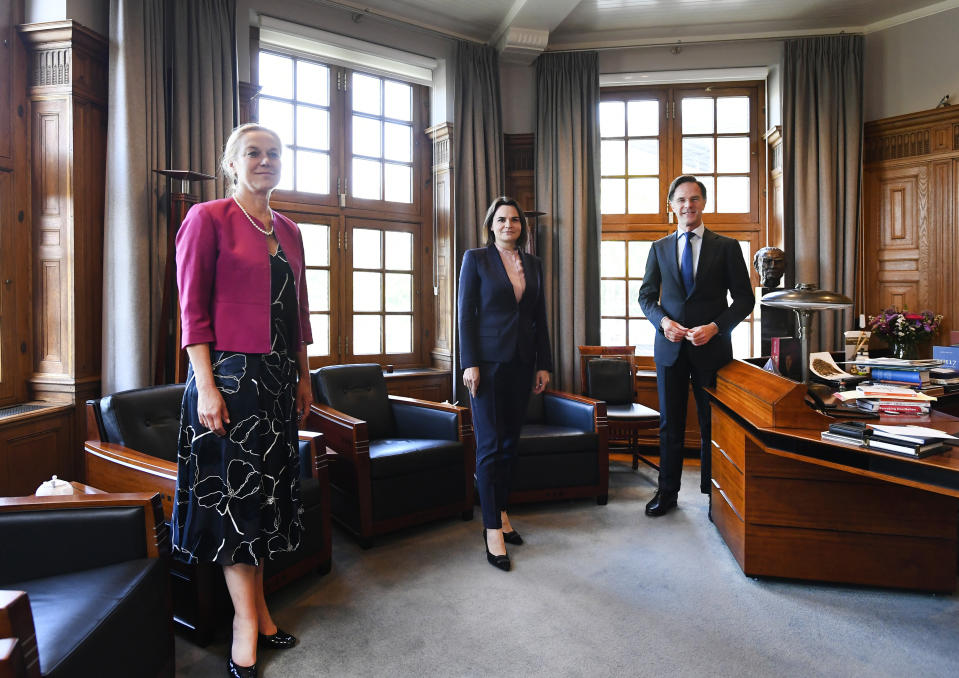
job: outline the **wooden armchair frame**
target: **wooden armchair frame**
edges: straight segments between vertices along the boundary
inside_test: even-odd
[[[388,395],[390,402],[453,413],[457,415],[457,434],[464,447],[463,500],[457,502],[379,521],[373,520],[373,511],[368,427],[366,421],[353,417],[326,405],[314,403],[306,422],[307,426],[324,434],[331,460],[333,484],[336,484],[336,467],[341,459],[347,461],[356,487],[359,515],[358,526],[351,525],[333,515],[334,519],[357,537],[362,547],[369,548],[375,537],[410,526],[457,514],[465,520],[473,519],[472,503],[475,466],[475,445],[469,408],[402,396]]]

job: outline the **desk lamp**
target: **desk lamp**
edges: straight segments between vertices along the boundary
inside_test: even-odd
[[[803,384],[809,384],[809,337],[813,311],[850,308],[854,305],[852,300],[842,294],[819,289],[814,283],[798,283],[794,289],[786,289],[774,291],[763,296],[760,301],[762,305],[790,309],[797,314],[803,369]]]

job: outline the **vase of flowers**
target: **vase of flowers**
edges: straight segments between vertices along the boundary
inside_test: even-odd
[[[931,338],[938,332],[942,322],[943,316],[927,310],[917,313],[910,312],[904,307],[901,312],[892,306],[869,318],[868,328],[876,335],[884,339],[888,342],[893,357],[905,359],[918,359],[918,343]]]

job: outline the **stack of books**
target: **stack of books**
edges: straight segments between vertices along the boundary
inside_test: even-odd
[[[921,430],[909,430],[913,427],[895,427],[885,426],[880,429],[859,421],[831,423],[828,431],[821,432],[822,440],[860,446],[868,449],[915,458],[920,458],[945,451],[949,447],[943,443],[943,437],[927,435]]]
[[[843,397],[842,400],[854,400],[859,408],[869,412],[877,412],[881,414],[911,415],[916,416],[928,415],[935,397],[907,387],[880,383],[866,383],[857,385],[855,392],[855,396]]]
[[[929,370],[930,383],[934,386],[942,386],[944,393],[951,393],[959,391],[959,370],[953,368],[943,367],[939,367]]]

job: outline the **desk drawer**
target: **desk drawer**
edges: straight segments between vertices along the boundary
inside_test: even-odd
[[[712,408],[712,429],[711,434],[713,446],[722,450],[735,466],[741,471],[745,471],[745,433],[741,426],[713,403]]]

